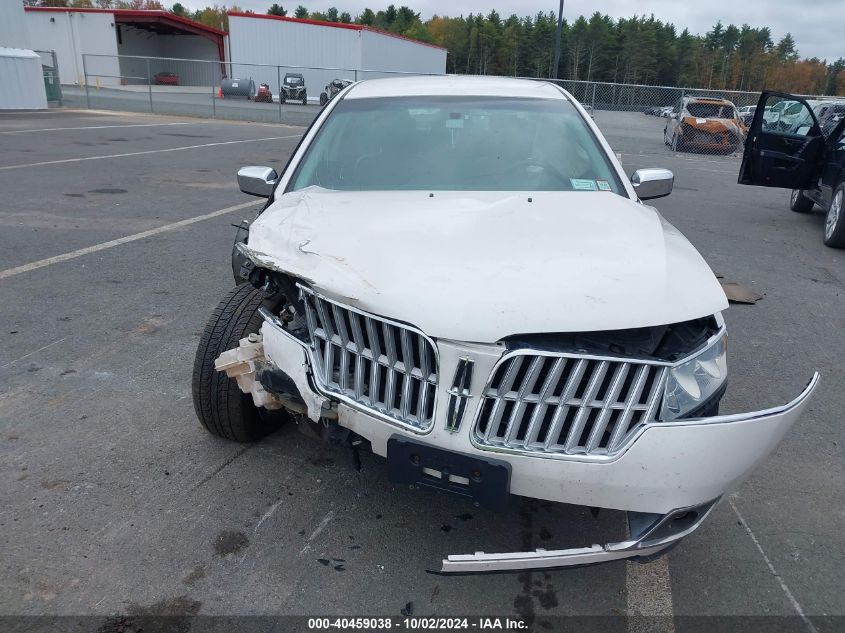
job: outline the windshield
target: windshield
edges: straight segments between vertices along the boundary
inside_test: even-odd
[[[313,186],[336,190],[568,191],[612,191],[618,193],[623,189],[604,151],[580,114],[570,102],[556,99],[534,99],[491,97],[436,97],[354,99],[342,101],[333,111],[308,149],[292,181],[291,191]]]
[[[298,76],[286,76],[284,79],[284,83],[295,85],[298,84],[302,82],[302,77]]]
[[[688,103],[687,110],[691,116],[702,118],[729,119],[735,118],[735,113],[733,105],[727,105],[703,103]]]

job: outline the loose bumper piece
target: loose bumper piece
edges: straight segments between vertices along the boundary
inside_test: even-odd
[[[599,563],[628,558],[652,556],[665,550],[695,530],[706,519],[718,500],[697,507],[680,509],[662,516],[628,512],[630,538],[625,541],[572,549],[552,550],[539,549],[529,552],[491,553],[478,552],[470,555],[451,555],[442,561],[441,573],[452,574],[555,568]]]
[[[215,369],[226,373],[228,377],[236,380],[241,391],[251,395],[256,406],[263,407],[269,410],[280,409],[283,405],[281,401],[265,390],[256,377],[258,371],[265,358],[263,343],[260,335],[253,334],[240,340],[238,347],[224,352],[215,360]]]

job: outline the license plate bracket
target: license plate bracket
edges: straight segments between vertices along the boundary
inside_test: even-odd
[[[441,449],[402,436],[394,436],[388,439],[387,448],[388,473],[391,480],[396,483],[419,486],[448,492],[464,497],[485,507],[500,510],[508,505],[510,494],[509,489],[511,469],[509,463],[498,460],[473,456]]]

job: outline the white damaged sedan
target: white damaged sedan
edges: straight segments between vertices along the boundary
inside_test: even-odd
[[[196,357],[193,394],[197,415],[207,430],[228,439],[250,441],[270,431],[280,418],[293,419],[306,432],[384,456],[393,481],[452,492],[485,506],[504,507],[511,495],[628,511],[628,539],[584,548],[451,555],[442,562],[444,573],[569,566],[660,553],[696,529],[723,496],[738,485],[771,452],[800,415],[819,379],[816,374],[798,397],[786,405],[746,414],[719,415],[719,403],[727,384],[726,297],[709,267],[688,241],[644,200],[669,195],[674,176],[662,168],[639,170],[629,179],[591,118],[571,95],[551,83],[501,78],[415,77],[366,81],[349,86],[328,104],[302,139],[281,176],[267,167],[246,167],[237,174],[243,192],[269,198],[258,218],[240,228],[232,259],[237,286],[219,303],[203,335]]]

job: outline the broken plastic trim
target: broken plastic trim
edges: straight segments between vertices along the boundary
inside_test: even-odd
[[[702,505],[675,510],[665,515],[658,515],[628,512],[630,540],[600,545],[596,544],[588,547],[558,550],[547,550],[540,548],[530,552],[489,553],[479,552],[469,555],[451,555],[442,561],[441,574],[453,574],[494,572],[567,567],[591,564],[635,557],[645,557],[657,554],[673,545],[692,532],[704,521],[717,503],[718,499]]]

